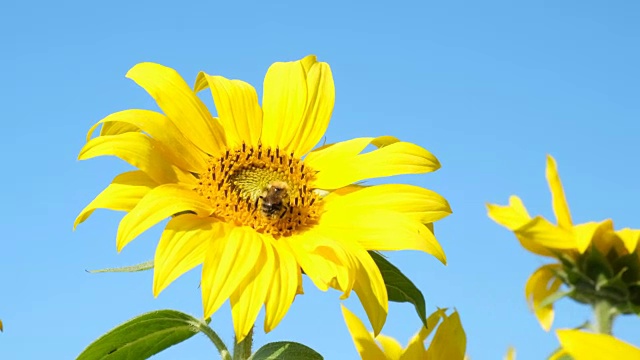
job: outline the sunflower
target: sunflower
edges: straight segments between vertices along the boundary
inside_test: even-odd
[[[282,320],[297,293],[302,293],[301,273],[305,273],[320,290],[338,289],[346,299],[352,290],[356,292],[376,332],[380,331],[386,319],[388,299],[384,282],[368,250],[419,250],[431,254],[444,263],[445,255],[432,231],[432,223],[451,213],[447,200],[436,193],[416,186],[395,184],[370,186],[354,185],[365,180],[403,174],[425,173],[437,170],[440,165],[436,157],[422,147],[387,136],[358,138],[314,148],[322,138],[333,111],[335,92],[331,68],[312,55],[297,61],[273,63],[265,77],[261,108],[255,89],[246,82],[199,73],[193,91],[175,70],[155,63],[140,63],[126,74],[153,97],[164,114],[146,110],[131,109],[109,115],[91,128],[79,156],[82,160],[104,155],[116,156],[138,169],[121,174],[78,215],[74,227],[88,218],[95,209],[104,208],[128,212],[119,223],[116,241],[118,251],[143,232],[164,219],[169,218],[155,251],[153,289],[154,297],[182,274],[202,264],[202,298],[205,318],[212,315],[226,300],[230,300],[235,331],[239,342],[251,330],[261,308],[265,306],[264,331],[269,332]],[[211,90],[217,114],[214,118],[196,93],[207,88]],[[92,138],[93,131],[100,125],[100,135]]]
[[[458,313],[454,312],[450,315],[446,315],[446,309],[440,309],[430,315],[427,320],[428,328],[422,327],[420,331],[413,336],[404,349],[394,338],[381,334],[374,338],[357,316],[350,312],[346,307],[342,306],[342,313],[357,350],[362,359],[372,360],[465,360],[466,342],[466,336]],[[437,329],[428,347],[425,348],[424,342],[437,326]]]
[[[510,196],[509,205],[503,206],[488,203],[488,216],[497,223],[514,232],[523,247],[532,253],[556,259],[558,263],[544,264],[529,277],[525,287],[525,295],[541,326],[548,331],[554,320],[553,302],[548,299],[555,294],[561,295],[560,287],[564,283],[570,289],[563,293],[582,303],[593,304],[603,300],[616,308],[619,313],[632,313],[636,307],[640,305],[640,292],[640,249],[637,245],[640,241],[640,230],[627,228],[615,231],[612,219],[574,225],[555,160],[552,156],[547,155],[546,178],[550,189],[552,208],[556,218],[556,225],[542,216],[530,217],[521,199],[516,196]]]

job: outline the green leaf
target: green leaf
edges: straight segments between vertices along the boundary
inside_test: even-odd
[[[543,299],[538,306],[538,308],[543,308],[554,303],[562,298],[566,296],[570,296],[574,291],[573,287],[571,289],[564,291],[557,291]]]
[[[397,268],[380,254],[370,250],[369,253],[372,257],[380,271],[386,287],[389,301],[398,302],[408,302],[413,304],[420,319],[423,323],[427,328],[426,306],[424,297],[420,290],[413,284],[411,280],[407,277]]]
[[[323,360],[322,356],[314,350],[300,343],[283,341],[281,342],[277,342],[269,343],[263,346],[252,355],[248,360]]]
[[[108,268],[96,270],[86,270],[87,272],[92,273],[120,272],[135,272],[148,270],[153,269],[154,265],[154,260],[150,260],[135,265],[116,268]]]
[[[146,359],[158,353],[195,335],[202,324],[200,320],[196,319],[189,315],[173,310],[160,310],[144,314],[128,321],[118,326],[102,336],[91,344],[78,356],[77,360],[119,360]]]

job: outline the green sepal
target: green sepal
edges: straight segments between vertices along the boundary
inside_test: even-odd
[[[85,270],[89,273],[97,273],[118,272],[133,272],[144,271],[148,270],[153,269],[154,265],[154,260],[150,260],[134,265],[115,268],[109,268],[94,270]]]
[[[637,254],[633,253],[625,255],[619,257],[613,261],[612,266],[614,270],[617,274],[624,272],[621,278],[624,282],[628,283],[632,283],[640,281],[640,263]]]
[[[609,263],[607,259],[595,246],[591,246],[585,253],[582,259],[581,268],[582,272],[592,279],[597,279],[599,275],[603,275],[607,278],[613,277],[614,273],[612,268]]]
[[[279,342],[267,343],[250,356],[249,360],[298,360],[296,359],[305,360],[323,360],[323,357],[318,352],[302,344],[294,342],[283,341]]]
[[[93,342],[78,356],[76,360],[115,360],[146,359],[170,347],[186,340],[199,332],[199,328],[203,325],[201,321],[189,315],[173,310],[158,310],[138,316],[114,328]]]
[[[427,326],[426,306],[424,297],[421,291],[415,286],[411,280],[407,277],[396,267],[380,254],[373,251],[368,251],[379,269],[385,284],[388,295],[388,300],[395,302],[408,302],[413,304],[420,319],[426,328]]]
[[[629,297],[629,292],[627,284],[622,280],[622,276],[626,269],[625,269],[612,278],[601,279],[600,278],[596,286],[596,290],[603,295],[603,296],[616,304],[620,302],[626,302]]]

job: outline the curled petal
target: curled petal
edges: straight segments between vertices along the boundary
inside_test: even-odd
[[[525,295],[530,307],[534,312],[541,326],[545,331],[549,331],[554,319],[553,303],[542,307],[540,306],[541,302],[550,295],[556,292],[562,283],[560,279],[555,276],[554,270],[562,268],[559,264],[549,264],[538,268],[530,277],[527,281],[525,288]]]
[[[101,208],[119,211],[129,211],[134,208],[141,199],[153,188],[158,184],[141,171],[133,171],[123,173],[115,177],[111,184],[106,188],[89,204],[83,209],[77,217],[74,223],[74,230],[78,225],[86,220],[92,214],[94,210]]]

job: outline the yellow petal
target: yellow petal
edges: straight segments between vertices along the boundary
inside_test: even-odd
[[[348,209],[354,212],[358,212],[364,209],[384,209],[390,211],[397,211],[414,220],[424,223],[430,223],[441,219],[452,213],[451,209],[446,199],[434,192],[417,186],[398,184],[386,184],[381,185],[362,187],[356,187],[356,191],[350,191],[346,194],[341,193],[339,190],[328,195],[324,199],[324,206],[327,211],[337,208]]]
[[[387,359],[394,360],[400,360],[403,353],[403,349],[400,343],[396,340],[388,336],[380,334],[374,339],[380,344]]]
[[[307,86],[305,70],[301,60],[291,62],[277,62],[270,66],[264,79],[263,110],[263,117],[262,144],[266,147],[279,148],[287,153],[294,152],[298,144],[292,144],[299,124],[303,119],[307,103]]]
[[[310,280],[313,282],[316,287],[322,291],[327,291],[335,275],[330,264],[324,259],[309,252],[309,248],[315,242],[320,241],[313,232],[307,232],[302,235],[286,237],[278,240],[286,242],[295,258],[297,262]],[[295,241],[297,240],[305,240],[303,241]]]
[[[376,209],[361,209],[355,213],[348,208],[333,208],[323,214],[322,223],[317,226],[317,231],[330,238],[339,239],[349,239],[349,241],[357,241],[364,249],[369,250],[391,251],[396,250],[416,250],[423,251],[432,255],[446,265],[446,257],[442,248],[432,232],[422,223],[400,213]]]
[[[559,226],[565,228],[570,228],[572,224],[571,216],[565,196],[561,181],[559,176],[555,159],[551,155],[547,155],[547,160],[546,177],[552,196],[552,202],[553,210]]]
[[[318,171],[314,186],[321,189],[337,189],[363,180],[405,174],[419,174],[437,170],[441,166],[436,157],[420,146],[407,142],[403,142],[391,137],[381,137],[379,138],[362,138],[354,139],[319,149],[308,154],[305,161],[310,167]],[[360,154],[369,144],[380,147],[372,151]]]
[[[169,157],[166,150],[158,141],[142,133],[132,132],[116,135],[102,136],[92,139],[82,148],[78,157],[79,160],[84,160],[99,156],[115,156],[123,160],[146,173],[152,179],[158,183],[193,182],[195,178],[189,173],[175,166],[169,161]]]
[[[168,223],[156,248],[154,263],[153,293],[155,297],[171,283],[180,276],[203,262],[211,239],[226,238],[228,230],[224,224],[210,217],[202,218],[192,214],[184,214],[173,218]]]
[[[202,217],[209,216],[212,210],[211,204],[205,201],[190,188],[186,186],[177,184],[164,184],[153,189],[145,196],[137,204],[128,214],[124,216],[119,225],[116,242],[118,252],[132,240],[147,229],[161,221],[180,212],[189,211],[194,212]]]
[[[196,80],[195,91],[198,92],[208,87],[211,89],[212,94],[218,116],[223,127],[227,138],[227,145],[231,147],[236,147],[245,143],[253,146],[257,146],[260,139],[262,128],[262,111],[259,105],[256,90],[249,84],[239,80],[230,80],[220,76],[211,76],[201,71]]]
[[[121,211],[131,211],[136,205],[157,183],[152,180],[142,171],[132,171],[123,173],[115,177],[111,184],[106,188],[90,203],[82,210],[75,220],[74,225],[74,230],[78,225],[86,220],[95,210],[100,208]]]
[[[568,353],[576,360],[583,360],[634,359],[640,359],[640,348],[634,346],[610,335],[590,333],[584,331],[563,329],[556,332],[558,338],[563,349]]]
[[[534,312],[541,326],[545,331],[549,331],[554,319],[553,303],[543,307],[539,306],[541,302],[558,289],[562,283],[560,279],[555,276],[554,270],[562,268],[559,264],[549,264],[538,268],[529,278],[525,286],[525,296],[530,307]]]
[[[295,256],[297,262],[305,273],[320,290],[326,291],[330,286],[343,291],[343,298],[347,297],[351,290],[355,281],[355,272],[357,260],[350,254],[350,250],[345,248],[338,242],[312,229],[301,234],[279,239],[280,242],[285,242]]]
[[[207,166],[206,155],[199,150],[191,141],[189,141],[167,117],[157,112],[146,110],[131,109],[111,114],[93,125],[87,134],[87,141],[90,141],[91,135],[95,130],[96,127],[102,124],[101,136],[112,134],[115,135],[126,132],[130,132],[134,129],[138,129],[143,131],[156,140],[161,143],[166,150],[165,154],[172,163],[187,171],[196,172],[200,171]],[[112,125],[106,132],[105,129],[108,125]]]
[[[616,232],[618,236],[622,239],[625,247],[629,253],[633,253],[636,249],[638,244],[640,241],[640,230],[627,228],[625,228]]]
[[[613,229],[613,223],[610,219],[600,222],[592,222],[576,225],[573,229],[576,241],[578,251],[582,254],[593,243],[605,256],[611,248],[617,245],[621,248],[617,249],[621,251],[623,245],[621,240],[615,236]]]
[[[403,353],[400,358],[400,360],[410,360],[427,359],[427,353],[424,344],[424,339],[420,339],[419,333],[412,337]]]
[[[359,318],[342,305],[341,306],[342,312],[345,322],[354,342],[355,347],[362,359],[381,360],[388,360],[381,349],[379,348],[371,334],[366,328]]]
[[[466,346],[466,336],[460,320],[458,312],[453,312],[450,316],[446,317],[437,329],[435,334],[427,351],[427,359],[432,360],[463,360],[465,356]]]
[[[274,268],[274,259],[273,248],[270,243],[261,239],[263,242],[262,251],[256,262],[250,268],[249,273],[230,296],[230,301],[234,326],[237,342],[241,342],[253,328],[260,309],[264,303],[272,284],[271,280],[273,276]],[[249,232],[253,236],[260,238],[260,235],[252,229],[245,229],[245,232]]]
[[[202,291],[204,310],[204,317],[209,317],[228,299],[254,267],[260,256],[263,246],[263,242],[255,231],[250,228],[235,227],[231,230],[227,239],[211,239],[202,270]]]
[[[141,131],[139,127],[133,124],[124,122],[104,122],[101,128],[100,136],[111,135],[116,135],[128,132],[136,132]],[[89,141],[93,132],[95,129],[93,126],[87,135],[87,141]]]
[[[531,221],[530,217],[520,198],[516,196],[511,196],[509,200],[509,205],[503,206],[492,204],[487,204],[488,212],[488,216],[497,223],[513,231],[519,229]],[[523,247],[533,253],[544,256],[555,257],[555,254],[544,246],[538,243],[533,239],[529,237],[525,237],[519,236],[516,232],[516,236]]]
[[[509,347],[506,354],[504,358],[504,360],[516,360],[516,353],[515,348],[511,347]]]
[[[130,69],[126,76],[134,81],[151,95],[165,114],[175,124],[182,134],[203,151],[211,155],[220,153],[225,147],[225,137],[221,125],[213,119],[203,102],[197,96],[179,74],[173,69],[154,63],[140,63]]]
[[[420,331],[411,338],[400,360],[410,360],[425,359],[427,358],[427,354],[424,343],[426,339],[437,326],[439,324],[440,320],[446,318],[446,309],[439,309],[428,316],[427,321],[427,329],[423,326]]]
[[[317,62],[315,56],[308,56],[302,60],[306,72],[307,94],[307,104],[304,115],[290,144],[296,154],[302,155],[308,153],[322,138],[328,126],[334,106],[335,98],[335,88],[331,70],[328,64],[323,62]]]
[[[340,242],[327,239],[324,243],[312,250],[314,254],[326,260],[331,267],[332,271],[335,275],[331,284],[332,287],[341,291],[342,291],[341,299],[346,299],[352,290],[356,280],[357,260],[350,252],[342,246]]]
[[[512,231],[517,229],[528,223],[531,219],[520,198],[516,196],[511,196],[509,200],[509,205],[503,206],[492,204],[487,204],[488,216],[497,223]]]
[[[359,263],[359,267],[356,272],[356,280],[354,284],[354,290],[364,308],[368,318],[371,324],[375,335],[379,334],[386,320],[388,309],[388,296],[384,282],[377,266],[369,254],[363,249],[356,244],[345,242],[344,244],[357,259]]]
[[[295,297],[298,285],[298,278],[299,268],[293,255],[286,242],[280,241],[274,241],[272,244],[275,250],[275,267],[272,279],[271,289],[267,296],[265,304],[265,312],[264,331],[267,333],[274,329],[286,314]]]
[[[577,249],[576,239],[571,229],[567,229],[553,225],[548,221],[541,217],[537,217],[514,231],[517,237],[525,241],[529,241],[550,249],[568,249],[572,250]]]

